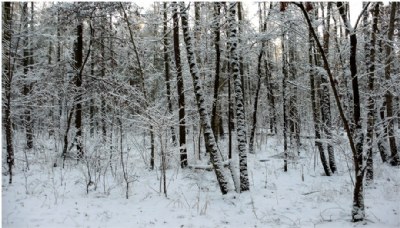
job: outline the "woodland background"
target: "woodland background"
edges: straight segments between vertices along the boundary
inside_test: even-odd
[[[399,172],[400,62],[399,38],[400,6],[396,1],[385,5],[378,2],[363,3],[363,9],[356,22],[350,22],[351,11],[347,2],[256,2],[250,7],[258,7],[257,14],[249,15],[240,2],[155,2],[150,9],[143,9],[134,3],[122,2],[2,2],[2,115],[3,201],[8,197],[21,197],[11,193],[13,188],[23,189],[26,199],[51,189],[56,206],[74,182],[86,197],[95,193],[109,198],[117,188],[126,199],[148,190],[136,186],[145,181],[153,180],[151,189],[169,199],[168,188],[176,193],[179,185],[194,186],[184,180],[189,176],[206,185],[201,188],[198,181],[198,194],[211,191],[214,200],[218,201],[220,193],[229,195],[229,203],[249,191],[252,197],[262,197],[262,188],[269,189],[268,174],[274,173],[278,184],[299,184],[292,177],[300,175],[303,183],[310,175],[325,183],[327,177],[334,183],[342,183],[352,197],[347,197],[349,222],[366,221],[365,196],[382,200],[391,211],[390,224],[398,225],[399,199],[400,180],[396,177]],[[259,219],[251,197],[252,211],[244,215],[256,217],[260,225],[278,221]],[[390,199],[370,193],[371,188],[389,192]],[[200,210],[201,196],[197,195],[197,212],[205,214],[209,199]],[[46,186],[39,191],[32,187],[36,182]],[[286,172],[292,178],[276,178]],[[385,224],[385,215],[375,223]],[[311,191],[308,184],[306,195],[321,191]],[[173,187],[172,179],[181,184]],[[6,211],[3,202],[3,224]],[[298,227],[306,224],[294,222]],[[188,208],[196,208],[187,202]]]

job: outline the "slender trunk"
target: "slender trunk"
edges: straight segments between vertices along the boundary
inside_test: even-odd
[[[241,84],[242,95],[243,99],[243,104],[245,108],[246,100],[245,91],[245,87],[244,70],[243,58],[242,51],[238,50],[239,60],[239,68]],[[241,42],[240,34],[242,34],[242,21],[243,17],[242,10],[242,6],[241,2],[237,2],[237,6],[238,26],[238,45],[240,45],[242,41]],[[244,112],[246,111],[244,108]]]
[[[341,2],[337,2],[337,6],[344,22],[346,26],[346,32],[350,37],[350,70],[352,78],[353,102],[353,111],[354,130],[353,135],[355,143],[355,147],[353,152],[354,164],[356,180],[354,188],[353,202],[352,217],[353,222],[362,221],[364,220],[365,216],[364,193],[363,192],[363,181],[365,169],[363,167],[363,138],[361,118],[361,113],[360,98],[358,81],[357,68],[356,57],[357,43],[357,39],[355,31],[351,31],[352,29],[350,25]]]
[[[234,127],[234,122],[233,105],[231,88],[232,86],[231,77],[228,77],[228,158],[231,159],[232,159],[232,146],[233,142],[232,139],[232,135]],[[228,72],[231,73],[231,68],[229,63],[228,66]]]
[[[81,71],[83,60],[83,26],[82,19],[78,17],[79,23],[77,26],[77,39],[75,49],[75,68],[77,72],[76,74],[75,85],[77,89],[76,101],[75,114],[75,126],[77,131],[76,134],[76,143],[78,154],[78,159],[81,159],[83,157],[82,134],[82,93],[81,89],[82,83],[82,71]]]
[[[29,82],[28,74],[32,66],[31,65],[33,60],[32,55],[32,51],[30,47],[29,32],[29,27],[28,25],[32,26],[31,22],[29,22],[28,15],[28,3],[24,1],[22,8],[22,13],[24,30],[25,36],[23,39],[23,70],[25,77],[25,83],[23,88],[23,92],[22,92],[25,97],[29,96],[31,90],[31,86]],[[26,105],[24,113],[25,121],[26,141],[26,145],[28,149],[33,149],[33,130],[31,112],[30,102],[28,100]]]
[[[387,136],[389,140],[389,146],[391,154],[390,160],[390,164],[394,166],[400,165],[400,160],[399,155],[397,149],[396,138],[394,130],[394,125],[393,102],[393,94],[390,88],[391,86],[391,67],[393,59],[394,51],[393,53],[392,43],[393,39],[396,9],[397,3],[392,1],[391,6],[389,24],[388,39],[386,42],[386,54],[385,73],[385,77],[387,85],[387,88],[385,96],[386,104],[386,120]]]
[[[282,103],[283,109],[283,128],[284,152],[283,150],[284,156],[284,172],[287,172],[288,168],[287,169],[288,157],[288,149],[287,134],[288,126],[287,110],[286,112],[287,106],[286,92],[287,86],[287,79],[288,75],[286,63],[285,42],[285,32],[283,32],[281,41],[282,59],[282,71],[283,75],[282,84],[282,93],[283,105]]]
[[[67,156],[69,140],[68,141],[68,136],[71,124],[71,122],[74,110],[75,107],[71,107],[73,108],[67,114],[67,124],[64,136],[64,140],[63,151],[61,155],[63,159],[63,163],[62,167],[64,168],[65,162]]]
[[[327,141],[327,147],[329,163],[329,166],[332,173],[335,173],[337,169],[336,166],[334,153],[334,149],[331,143],[332,133],[331,107],[330,100],[330,94],[328,86],[328,79],[324,74],[321,78],[321,87],[322,92],[321,107],[321,113],[323,128]],[[329,1],[327,8],[327,18],[325,22],[324,29],[323,37],[324,43],[324,49],[326,56],[329,52],[329,44],[330,38],[329,34],[330,26],[331,4]],[[324,65],[324,69],[327,70],[325,67]]]
[[[103,140],[105,143],[107,139],[107,134],[106,115],[107,111],[106,96],[102,94],[101,97],[101,101],[100,108],[102,117],[101,122],[101,129]],[[101,68],[100,72],[102,80],[103,79],[105,79],[106,74],[105,70],[106,66],[105,51],[105,39],[103,38],[101,38],[101,57],[102,55],[101,64]],[[101,37],[105,36],[105,35],[102,31]],[[107,28],[103,28],[105,32],[106,29]]]
[[[257,85],[255,97],[254,99],[253,116],[252,121],[253,119],[252,125],[249,142],[249,153],[255,154],[254,153],[254,140],[256,132],[257,120],[257,114],[258,106],[259,94],[261,86],[261,68],[264,45],[264,42],[263,44],[258,57],[257,76]]]
[[[320,65],[319,61],[319,57],[320,57],[314,48],[316,43],[312,33],[312,27],[309,30],[309,38],[310,42],[309,53],[309,62],[311,66],[310,75],[311,98],[312,104],[313,118],[315,138],[315,146],[317,147],[322,165],[326,176],[331,176],[332,172],[325,154],[323,143],[321,141],[323,128],[321,122],[321,103],[319,99],[317,99],[321,97],[320,90],[321,80],[318,79],[322,77],[315,78],[316,75],[320,76],[321,75],[314,71],[313,60],[315,65],[318,66]]]
[[[315,82],[314,75],[315,73],[312,66],[310,72],[310,79],[311,97],[311,101],[313,113],[314,133],[315,133],[315,145],[318,149],[321,161],[324,171],[327,176],[331,176],[331,171],[325,156],[323,145],[321,141],[321,127],[319,121],[320,123],[320,114],[318,106],[318,103],[316,99]],[[313,55],[312,53],[313,51],[312,47],[314,46],[314,42],[310,31],[309,40],[310,38],[309,57],[309,62],[311,66],[313,65]]]
[[[368,87],[369,93],[367,105],[368,112],[367,115],[367,131],[366,135],[367,149],[366,175],[367,184],[372,181],[374,177],[373,168],[373,148],[374,122],[375,104],[373,96],[374,92],[375,63],[376,31],[377,33],[377,18],[379,11],[379,4],[375,3],[372,13],[372,31],[370,36],[369,31],[369,27],[365,26],[368,24],[368,11],[364,15],[364,22],[366,39],[365,43],[366,57],[366,65],[368,73]]]
[[[384,109],[385,110],[386,109],[385,102],[384,100],[382,105],[378,110],[377,106],[375,112],[376,123],[374,128],[377,144],[378,149],[383,163],[385,163],[389,161],[387,150],[387,145],[386,136],[386,132],[383,126],[385,124],[377,124],[380,123],[384,123],[385,115]],[[375,4],[375,6],[373,10],[373,23],[375,27],[375,31],[378,32],[379,17],[380,19],[379,12],[380,14],[379,4]],[[374,53],[379,56],[380,55],[378,54],[383,52],[382,44],[382,40],[379,40],[379,41],[375,47],[379,49],[378,50],[373,48]],[[382,80],[378,76],[377,81],[378,79],[378,85],[381,84]],[[377,37],[375,37],[376,41],[378,41]],[[379,103],[375,101],[377,105]]]
[[[148,98],[148,94],[145,85],[145,75],[139,55],[139,52],[134,39],[134,35],[132,30],[130,21],[124,7],[123,7],[122,3],[120,3],[120,7],[122,10],[123,16],[128,28],[130,40],[133,47],[134,52],[138,66],[139,70],[140,82],[141,89],[144,97],[145,110],[147,109],[147,105],[149,101]],[[155,154],[154,135],[153,126],[149,126],[150,139],[151,143],[150,148],[150,155],[151,153],[150,163],[153,164],[152,168],[154,168],[154,154]],[[151,117],[147,115],[145,116],[150,119]],[[111,18],[110,16],[110,20],[111,22]],[[112,23],[109,24],[112,25]]]
[[[206,150],[210,155],[210,160],[213,166],[222,195],[228,193],[229,189],[229,184],[223,169],[222,159],[218,151],[217,146],[214,135],[212,131],[211,126],[210,119],[205,106],[205,100],[203,94],[202,87],[200,83],[199,68],[198,70],[195,54],[193,48],[193,44],[191,36],[189,33],[188,21],[188,17],[184,3],[181,3],[180,7],[181,13],[182,31],[183,29],[184,40],[186,47],[187,57],[193,82],[193,84],[198,110],[200,117],[201,126],[203,127],[204,131],[203,130],[205,141]],[[175,11],[176,14],[176,8]],[[176,23],[177,26],[177,20]]]
[[[272,134],[276,134],[277,132],[276,111],[275,102],[274,85],[271,72],[271,64],[269,60],[264,60],[264,65],[266,73],[267,94],[267,98],[269,102],[270,106],[269,111],[270,118],[269,119],[269,125],[270,133]],[[267,59],[271,59],[269,52],[269,50],[266,51]]]
[[[14,159],[13,136],[12,128],[11,109],[11,87],[13,76],[12,68],[11,64],[12,30],[12,3],[8,2],[4,2],[3,5],[2,21],[3,33],[2,41],[3,55],[3,76],[2,78],[4,85],[5,100],[4,105],[4,119],[6,139],[7,157],[7,161],[9,177],[9,183],[12,184],[12,169],[14,165]]]
[[[307,12],[304,7],[302,3],[294,3],[300,8],[304,15],[307,22],[309,28],[321,54],[326,67],[329,80],[340,116],[343,122],[353,156],[354,164],[355,169],[356,181],[354,189],[353,202],[352,218],[354,222],[358,221],[362,221],[365,217],[365,213],[363,187],[363,177],[364,171],[362,168],[362,150],[360,150],[360,145],[362,147],[360,138],[356,138],[356,144],[353,138],[351,130],[348,122],[345,116],[339,96],[337,91],[332,73],[330,69],[328,61],[323,49],[314,30],[311,22]],[[339,1],[338,6],[340,12],[343,16],[344,19],[346,19],[345,15],[343,15],[343,11],[341,8],[342,3]],[[355,51],[354,42],[356,39],[351,42],[351,52]],[[361,126],[360,121],[356,121],[356,130]],[[358,89],[358,84],[352,84],[356,85],[353,89]],[[355,52],[350,54],[355,57]],[[354,33],[353,39],[356,38]],[[351,73],[355,73],[354,71]]]
[[[164,16],[163,27],[163,33],[164,37],[163,41],[164,49],[164,65],[165,75],[166,89],[166,93],[168,105],[168,110],[171,115],[173,111],[171,98],[171,94],[170,73],[170,60],[168,47],[169,45],[169,39],[167,35],[168,33],[168,27],[167,8],[167,4],[165,1],[163,4],[164,11],[163,16]],[[174,145],[177,145],[176,139],[175,130],[173,126],[171,126],[171,133],[172,141]]]
[[[220,62],[221,58],[220,41],[220,22],[219,24],[220,16],[220,9],[221,7],[219,2],[215,2],[214,5],[214,19],[215,21],[213,25],[214,27],[214,43],[216,55],[215,60],[215,71],[214,90],[213,97],[212,110],[211,123],[213,131],[217,141],[218,141],[218,137],[219,123],[220,118],[217,112],[218,102],[219,104],[218,97],[219,90],[220,82],[219,84],[220,72]]]
[[[253,119],[252,126],[250,135],[249,146],[249,153],[254,153],[254,140],[256,132],[257,120],[257,114],[258,106],[259,94],[261,87],[262,62],[264,53],[265,43],[266,42],[262,42],[262,43],[258,57],[257,74],[257,85],[255,97],[254,99],[253,116],[252,121]],[[265,32],[266,30],[266,18],[264,18],[264,22],[262,21],[261,6],[259,2],[259,9],[260,25],[263,24],[262,28],[260,28],[260,32]],[[266,9],[264,7],[264,15]]]
[[[289,71],[287,79],[290,81],[289,88],[290,93],[288,95],[289,99],[288,106],[288,123],[290,131],[290,142],[291,146],[295,146],[298,155],[300,155],[300,121],[298,113],[297,104],[297,92],[296,77],[297,73],[296,58],[296,51],[294,46],[294,42],[288,43],[288,51],[289,57],[287,61],[288,65],[287,67]],[[289,33],[289,40],[292,40]],[[293,26],[290,24],[290,28]]]
[[[95,100],[92,96],[89,101],[89,131],[91,139],[94,135],[95,129]],[[91,53],[91,57],[90,74],[92,78],[95,78],[95,64],[96,66],[95,57],[95,53],[94,51]]]
[[[175,1],[173,4],[173,28],[174,52],[175,62],[177,74],[177,88],[179,99],[178,97],[179,113],[179,135],[180,157],[181,167],[184,168],[188,165],[187,161],[186,140],[185,104],[184,84],[183,82],[182,69],[180,53],[179,40],[179,27],[178,16],[177,5]]]

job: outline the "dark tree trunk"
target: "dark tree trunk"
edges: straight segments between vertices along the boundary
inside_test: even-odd
[[[355,144],[355,148],[353,155],[355,174],[356,179],[354,189],[353,200],[352,219],[354,222],[363,221],[365,217],[364,192],[363,194],[363,182],[365,169],[363,169],[363,138],[361,118],[361,112],[360,99],[358,78],[357,71],[356,53],[357,47],[357,40],[356,33],[352,31],[344,9],[342,3],[338,1],[337,6],[338,8],[344,23],[346,27],[346,33],[350,35],[350,70],[352,79],[353,101],[353,121],[354,126],[352,134],[354,138]]]
[[[215,73],[214,88],[213,99],[212,110],[211,123],[214,134],[217,141],[218,141],[219,125],[220,117],[217,111],[219,100],[218,102],[218,97],[220,82],[219,83],[220,73],[220,62],[221,58],[220,41],[220,22],[219,24],[220,16],[220,9],[221,7],[219,2],[215,2],[214,5],[214,19],[215,21],[213,25],[214,27],[214,43],[216,55],[215,60]]]
[[[331,143],[332,133],[331,107],[330,100],[330,94],[328,86],[328,79],[324,74],[321,78],[321,87],[322,92],[321,107],[321,113],[323,128],[327,141],[327,147],[329,163],[329,166],[332,173],[335,173],[337,168],[336,167],[334,152],[334,149]],[[325,22],[323,38],[324,42],[324,48],[325,54],[329,53],[329,38],[330,23],[331,7],[331,3],[326,3],[328,4],[327,11],[327,18]],[[326,71],[327,69],[324,67]]]
[[[287,101],[286,96],[288,73],[287,66],[286,62],[287,62],[285,50],[285,32],[286,34],[285,30],[282,34],[281,44],[282,58],[282,72],[283,76],[282,83],[282,94],[283,104],[282,102],[283,110],[283,128],[284,152],[283,150],[284,156],[284,172],[287,172],[288,168],[287,166],[288,164],[288,144],[287,135],[288,127],[287,106]]]
[[[386,106],[386,121],[387,135],[389,142],[389,146],[391,154],[390,159],[390,164],[394,166],[400,165],[400,160],[399,155],[397,149],[396,138],[394,131],[394,125],[393,102],[393,94],[391,89],[387,89],[385,94]],[[393,39],[396,9],[397,3],[392,1],[391,6],[388,33],[388,39],[385,44],[386,48],[385,78],[387,84],[387,88],[391,88],[391,67],[394,53],[393,53],[392,43]]]
[[[265,52],[264,50],[265,46],[265,42],[262,42],[262,43],[258,57],[257,72],[257,86],[254,101],[252,124],[249,143],[249,153],[254,153],[254,139],[256,134],[257,120],[257,115],[258,105],[259,95],[261,87],[262,64],[263,56]],[[266,30],[266,18],[264,18],[264,23],[262,20],[261,7],[259,7],[260,19],[260,24],[264,24],[263,25],[260,31],[261,32],[265,32]],[[266,9],[264,7],[264,15]]]
[[[329,63],[325,54],[322,46],[318,39],[318,37],[315,32],[307,12],[302,3],[294,3],[300,8],[304,15],[311,33],[317,44],[320,53],[321,53],[327,72],[336,103],[341,119],[343,122],[344,126],[353,156],[356,180],[353,197],[352,220],[355,222],[364,220],[365,216],[364,198],[363,189],[363,180],[364,170],[362,166],[363,159],[361,133],[361,124],[359,120],[359,116],[355,115],[354,121],[356,125],[356,139],[353,138],[353,133],[350,128],[349,123],[346,118],[339,96],[332,73],[329,66]],[[355,61],[355,53],[357,40],[354,32],[351,41],[351,51],[350,55],[352,56],[351,61]],[[342,7],[342,3],[338,1],[337,5],[340,13],[346,25],[350,25],[347,22],[347,18]],[[356,76],[355,62],[351,62],[352,75]],[[358,90],[358,84],[353,79],[353,89]],[[355,113],[360,113],[360,110],[355,110]],[[359,104],[354,106],[359,109]],[[349,31],[350,26],[346,26]]]
[[[274,89],[274,85],[271,72],[271,65],[269,60],[264,60],[264,65],[266,73],[267,94],[267,98],[269,102],[270,106],[269,111],[270,118],[269,119],[269,126],[270,132],[271,134],[275,134],[277,133],[276,110]],[[270,58],[269,50],[266,51],[267,59],[271,59]]]
[[[163,33],[164,37],[163,41],[164,49],[164,65],[165,75],[166,93],[168,105],[168,110],[170,114],[173,112],[171,97],[171,93],[170,74],[170,60],[168,47],[169,45],[169,39],[167,35],[168,31],[168,27],[167,8],[167,4],[165,1],[163,4],[164,13],[163,14],[164,19],[163,24]],[[173,126],[171,126],[171,134],[172,140],[174,145],[177,145],[176,139],[175,130]]]
[[[95,100],[92,96],[89,101],[89,126],[90,136],[91,138],[94,136],[95,128],[96,128],[95,121]],[[95,78],[95,67],[96,63],[95,56],[96,56],[94,50],[91,54],[91,57],[90,74],[92,78]],[[93,84],[93,79],[91,79],[91,80]]]
[[[33,26],[32,25],[28,18],[28,3],[24,1],[22,8],[22,13],[24,30],[25,36],[23,42],[23,70],[25,77],[25,81],[22,93],[25,97],[29,96],[31,89],[31,84],[29,81],[28,74],[33,65],[32,50],[30,47],[29,32],[29,25]],[[26,145],[28,149],[33,149],[33,130],[31,112],[31,108],[28,100],[26,105],[24,113],[25,121],[26,141]]]
[[[83,60],[83,23],[80,21],[77,27],[77,40],[75,44],[75,68],[77,72],[76,75],[75,81],[75,85],[77,89],[76,101],[75,116],[76,138],[76,143],[78,154],[78,159],[81,159],[83,157],[82,132],[82,93],[81,89],[82,83],[82,71],[81,71]]]
[[[309,62],[311,67],[310,74],[311,101],[313,114],[313,118],[315,138],[315,145],[319,151],[320,159],[326,176],[331,176],[332,173],[325,155],[324,149],[323,145],[321,141],[321,133],[322,129],[321,124],[320,102],[317,101],[317,97],[318,92],[316,91],[319,87],[320,83],[315,82],[315,73],[313,69],[313,55],[314,59],[315,65],[318,65],[317,54],[313,49],[314,44],[315,41],[312,34],[312,28],[310,28],[309,35],[310,44],[309,51]]]
[[[255,154],[254,153],[254,140],[256,132],[257,122],[257,115],[258,105],[259,95],[261,87],[261,77],[262,71],[261,73],[262,58],[263,54],[264,44],[263,44],[260,51],[258,58],[257,73],[257,85],[256,92],[254,100],[253,115],[252,120],[252,124],[249,142],[249,153]]]
[[[174,51],[175,62],[177,74],[177,87],[178,93],[179,99],[178,97],[179,113],[179,135],[180,157],[181,167],[184,168],[188,165],[187,159],[186,140],[185,105],[184,85],[183,80],[182,71],[179,42],[179,27],[178,16],[177,5],[175,1],[173,4],[173,29]]]
[[[12,3],[8,2],[4,2],[3,5],[2,25],[3,33],[2,41],[3,55],[3,74],[2,78],[4,85],[4,95],[5,99],[4,106],[4,120],[6,139],[7,157],[7,161],[9,177],[9,183],[12,184],[12,169],[14,165],[14,159],[13,136],[12,128],[11,109],[11,85],[13,77],[11,58],[11,54],[12,26]]]

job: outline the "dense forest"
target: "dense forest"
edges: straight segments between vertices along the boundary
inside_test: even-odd
[[[215,185],[220,195],[243,194],[255,188],[253,173],[267,171],[262,168],[249,170],[248,161],[269,148],[267,143],[275,139],[279,146],[274,155],[280,167],[276,172],[303,171],[303,166],[296,166],[301,159],[309,158],[316,173],[333,181],[341,175],[347,175],[352,191],[351,209],[347,211],[353,222],[365,221],[368,216],[364,200],[368,186],[374,185],[375,169],[383,166],[395,173],[399,171],[400,129],[400,3],[364,2],[360,13],[350,10],[348,2],[263,2],[248,4],[241,2],[154,2],[150,8],[143,8],[132,2],[2,2],[2,145],[3,185],[15,185],[16,178],[25,179],[25,187],[29,193],[28,178],[35,166],[58,171],[61,175],[78,169],[83,182],[80,188],[88,195],[93,191],[106,192],[111,178],[127,200],[135,193],[134,184],[141,181],[141,173],[157,173],[158,184],[153,187],[165,197],[172,184],[168,174],[183,170],[188,173],[206,172],[213,174],[208,185]],[[253,16],[247,7],[257,8]],[[393,191],[398,193],[400,186],[398,182]],[[267,164],[268,159],[258,161]]]

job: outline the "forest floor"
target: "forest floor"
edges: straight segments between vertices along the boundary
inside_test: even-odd
[[[256,154],[249,154],[248,159],[250,185],[251,191],[240,194],[233,191],[225,195],[221,195],[213,172],[203,170],[181,169],[171,164],[167,171],[167,198],[160,190],[160,170],[149,171],[141,158],[132,156],[129,170],[132,180],[129,199],[125,198],[125,189],[121,175],[98,179],[97,189],[91,186],[86,194],[86,170],[84,165],[69,161],[63,170],[60,166],[54,167],[50,148],[40,150],[30,157],[30,169],[24,171],[22,163],[17,161],[13,185],[8,184],[8,176],[4,176],[5,168],[3,164],[2,189],[2,227],[183,227],[340,227],[400,227],[400,168],[382,165],[378,156],[375,160],[375,181],[365,188],[366,221],[355,224],[351,222],[352,188],[351,156],[345,149],[344,143],[338,142],[335,146],[338,171],[335,175],[330,177],[324,176],[319,158],[315,159],[315,151],[308,149],[312,142],[302,148],[300,158],[289,162],[288,172],[282,172],[283,160],[278,156],[282,150],[282,141],[277,138],[269,138],[267,143],[256,150]],[[25,156],[19,155],[21,160]]]

